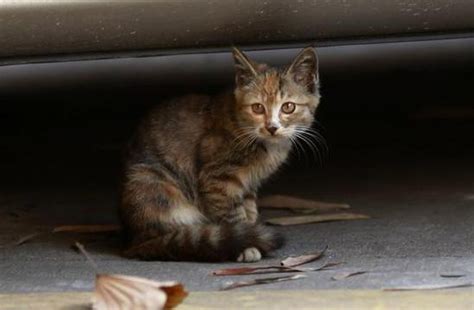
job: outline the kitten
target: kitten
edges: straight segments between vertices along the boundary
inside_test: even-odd
[[[149,260],[227,261],[232,260],[249,262],[260,260],[262,256],[282,245],[282,238],[269,228],[257,223],[258,215],[256,203],[257,191],[261,183],[277,170],[286,159],[298,132],[309,130],[320,98],[318,88],[317,58],[313,48],[305,48],[285,71],[250,61],[238,48],[233,51],[236,70],[236,90],[213,97],[197,95],[190,95],[167,102],[158,106],[144,119],[129,146],[125,165],[120,212],[125,231],[130,240],[130,247],[125,251],[126,256]]]

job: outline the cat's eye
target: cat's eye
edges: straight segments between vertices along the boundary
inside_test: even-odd
[[[263,114],[265,111],[265,109],[263,105],[259,103],[255,103],[251,105],[252,109],[253,112],[257,114]]]
[[[281,108],[281,111],[286,114],[290,114],[294,112],[296,107],[295,103],[291,102],[287,102],[283,104]]]

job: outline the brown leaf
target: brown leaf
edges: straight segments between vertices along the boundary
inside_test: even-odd
[[[158,282],[138,277],[113,274],[98,274],[96,277],[96,284],[92,302],[93,309],[101,310],[116,309],[168,309],[177,306],[188,294],[180,283],[174,282]]]
[[[257,285],[268,284],[286,281],[301,279],[305,278],[308,276],[301,274],[297,274],[299,275],[285,276],[278,277],[264,278],[259,278],[246,281],[243,281],[233,282],[223,287],[221,290],[229,290],[242,287]]]
[[[343,264],[340,262],[329,262],[331,263],[326,263],[321,266],[317,267],[294,267],[272,266],[251,267],[223,269],[212,272],[214,276],[225,276],[246,275],[259,274],[282,273],[309,272],[321,271],[326,270],[338,265]]]
[[[59,226],[53,229],[53,233],[64,232],[85,233],[111,232],[116,232],[121,230],[121,227],[119,225],[109,224],[105,224],[103,225],[67,225]]]
[[[409,286],[405,287],[385,288],[384,291],[400,291],[421,290],[432,290],[445,289],[462,288],[469,287],[473,287],[474,285],[473,283],[463,283],[459,284],[437,284],[429,285],[431,284],[425,285],[426,284],[421,285]]]
[[[367,219],[371,217],[362,214],[348,213],[335,213],[333,214],[311,215],[300,216],[284,217],[271,218],[273,219],[267,219],[266,223],[273,225],[284,226],[304,224],[324,222],[335,221],[352,220]]]
[[[217,276],[240,275],[259,274],[268,273],[291,272],[303,272],[309,270],[305,270],[299,269],[294,267],[308,263],[314,261],[318,259],[323,255],[327,248],[327,245],[323,250],[310,254],[300,256],[296,257],[289,257],[281,261],[280,265],[267,265],[251,267],[242,267],[222,269],[213,272],[213,275]]]
[[[330,278],[333,280],[340,280],[345,279],[350,277],[367,273],[367,271],[358,271],[354,272],[349,272],[341,273]]]
[[[293,267],[308,263],[316,260],[320,258],[324,253],[327,249],[327,245],[322,251],[314,252],[316,253],[309,254],[293,257],[289,257],[281,261],[280,265],[284,267]]]
[[[327,211],[332,210],[347,209],[351,207],[347,204],[329,203],[299,198],[290,196],[282,195],[271,195],[258,199],[257,205],[262,208],[270,208],[303,209],[312,209],[315,211]]]

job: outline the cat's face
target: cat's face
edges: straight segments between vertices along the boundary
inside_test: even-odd
[[[272,143],[276,143],[286,140],[290,140],[309,129],[314,119],[314,113],[319,103],[317,60],[315,52],[312,48],[305,48],[287,69],[283,70],[272,68],[262,64],[257,64],[249,60],[243,53],[236,49],[234,51],[234,57],[236,64],[236,89],[235,89],[237,117],[240,127],[238,135],[246,135]]]

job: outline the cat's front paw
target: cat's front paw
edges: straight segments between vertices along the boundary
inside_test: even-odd
[[[260,252],[257,248],[253,247],[245,249],[238,257],[237,260],[239,262],[255,262],[261,260],[262,256]]]

